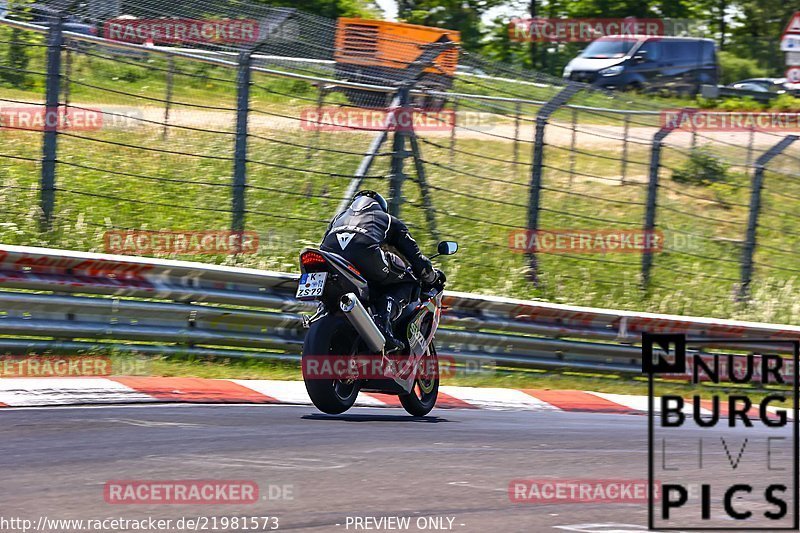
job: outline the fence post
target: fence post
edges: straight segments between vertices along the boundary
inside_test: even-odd
[[[517,101],[515,105],[514,131],[513,154],[514,172],[515,178],[518,172],[519,154],[519,138],[520,132],[521,110],[521,102]]]
[[[64,122],[66,126],[69,126],[69,121],[70,119],[69,114],[71,91],[71,85],[70,81],[72,76],[72,57],[71,49],[68,43],[65,42],[64,50],[65,54],[64,81],[63,85],[64,105],[65,109],[64,116]]]
[[[429,232],[435,244],[440,240],[432,201],[421,152],[416,134],[413,130],[409,136],[410,146],[414,161],[417,180],[419,186],[426,219],[428,224]]]
[[[747,148],[746,163],[746,167],[749,168],[752,163],[753,154],[754,148],[754,144],[755,128],[751,126],[749,129],[748,142]]]
[[[621,163],[621,185],[626,185],[626,178],[628,162],[628,148],[629,140],[630,120],[630,116],[627,112],[624,116],[623,133],[623,141]]]
[[[395,127],[392,150],[389,190],[389,210],[392,215],[399,216],[402,199],[402,185],[405,179],[403,168],[403,162],[407,155],[405,147],[406,128],[410,128],[413,123],[412,110],[410,106],[410,86],[406,84],[399,88],[397,106],[395,113]]]
[[[313,146],[309,145],[307,149],[306,158],[310,160],[313,156],[315,151],[319,148],[320,137],[322,125],[322,112],[326,97],[330,90],[329,86],[320,84],[317,85],[318,93],[316,103],[316,110],[317,116],[316,116],[314,137]]]
[[[232,232],[244,232],[245,222],[245,198],[247,154],[248,120],[249,114],[251,75],[251,51],[244,51],[239,54],[237,78],[237,114],[232,201]]]
[[[164,121],[162,133],[162,139],[166,139],[168,132],[169,121],[173,94],[175,65],[175,59],[173,55],[169,55],[168,60],[168,69],[166,79],[165,109],[164,114]]]
[[[48,31],[47,46],[47,64],[45,124],[43,142],[43,156],[42,160],[40,202],[41,212],[40,231],[47,231],[51,229],[55,202],[55,180],[57,156],[57,141],[59,117],[59,103],[61,79],[61,50],[63,46],[63,19],[60,15],[55,17]]]
[[[531,170],[531,178],[529,190],[528,221],[528,230],[531,235],[538,230],[542,182],[542,174],[544,150],[544,138],[545,128],[551,115],[581,89],[581,85],[577,83],[570,83],[551,99],[541,107],[536,117],[535,134]],[[528,255],[529,267],[529,279],[539,286],[537,258],[534,251],[530,251]]]
[[[664,139],[673,129],[662,127],[656,133],[653,138],[649,170],[648,194],[646,204],[645,222],[644,223],[645,245],[642,260],[642,287],[646,289],[649,284],[651,270],[653,261],[652,250],[652,237],[655,227],[655,223],[657,203],[659,172],[662,144]]]
[[[743,250],[741,270],[741,281],[739,293],[739,301],[745,301],[749,293],[749,288],[751,284],[754,264],[753,260],[756,247],[758,219],[761,205],[761,193],[763,186],[765,167],[773,158],[781,153],[790,145],[798,139],[798,135],[789,135],[773,146],[759,157],[756,161],[752,182],[748,222]]]
[[[458,125],[457,123],[458,117],[459,100],[457,96],[454,96],[452,101],[453,103],[453,114],[452,127],[450,133],[449,153],[450,159],[450,165],[452,166],[455,161],[455,156],[456,132]]]
[[[576,162],[576,152],[577,122],[578,116],[576,108],[572,108],[571,119],[571,140],[569,158],[569,184],[568,189],[571,190],[573,185]]]
[[[337,208],[336,214],[343,212],[349,205],[353,197],[360,188],[364,178],[368,173],[378,154],[381,148],[388,138],[388,127],[394,119],[394,114],[400,98],[399,94],[387,93],[387,98],[390,102],[387,106],[389,110],[386,121],[387,127],[379,132],[373,139],[367,152],[361,161]]]

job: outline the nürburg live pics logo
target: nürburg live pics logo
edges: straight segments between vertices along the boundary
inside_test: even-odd
[[[756,531],[797,530],[800,526],[798,510],[798,382],[796,378],[800,341],[785,340],[727,339],[695,341],[683,335],[644,333],[642,343],[643,372],[648,375],[648,526],[650,530],[669,531],[739,530]]]

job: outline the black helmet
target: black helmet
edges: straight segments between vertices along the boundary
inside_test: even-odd
[[[355,205],[358,199],[364,197],[370,198],[374,200],[384,212],[388,212],[388,206],[387,202],[383,196],[376,192],[371,190],[360,190],[353,198],[353,204],[351,204],[355,211],[361,210],[371,205],[372,202],[363,204],[359,201],[359,205]]]

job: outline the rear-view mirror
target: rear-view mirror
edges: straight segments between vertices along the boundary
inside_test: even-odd
[[[452,255],[456,253],[458,249],[458,243],[453,241],[443,241],[438,244],[438,248],[437,250],[439,255]]]

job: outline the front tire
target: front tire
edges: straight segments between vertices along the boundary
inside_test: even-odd
[[[423,367],[425,370],[422,375],[418,375],[415,381],[413,390],[410,394],[400,395],[399,400],[406,411],[413,416],[421,417],[427,415],[434,407],[438,397],[439,379],[438,357],[432,341],[426,355],[423,359]]]
[[[310,358],[337,355],[356,355],[359,341],[357,334],[347,320],[340,315],[328,315],[312,324],[306,336],[303,346],[303,376],[306,389],[313,404],[321,411],[328,414],[340,414],[348,410],[354,404],[360,389],[360,382],[356,380],[326,379],[306,375],[306,371]]]

